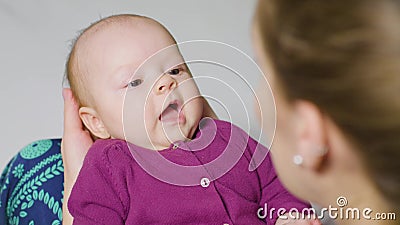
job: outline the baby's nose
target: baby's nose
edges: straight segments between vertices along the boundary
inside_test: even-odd
[[[163,75],[157,83],[156,87],[155,85],[155,90],[157,94],[163,94],[172,90],[176,88],[177,84],[177,81],[169,75],[165,74],[167,75]]]

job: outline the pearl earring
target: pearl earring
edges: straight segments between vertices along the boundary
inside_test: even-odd
[[[297,154],[297,156],[296,154],[293,158],[293,163],[298,166],[302,165],[303,161],[303,157],[302,156]]]

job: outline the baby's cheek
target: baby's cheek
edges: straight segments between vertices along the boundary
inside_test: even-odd
[[[190,117],[191,117],[192,121],[196,121],[200,120],[203,113],[203,100],[199,97],[192,99],[188,105],[187,103],[188,110],[186,111],[189,111],[189,115],[186,115]]]

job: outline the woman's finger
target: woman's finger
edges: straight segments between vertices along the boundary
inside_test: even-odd
[[[62,93],[64,100],[64,134],[71,132],[75,132],[78,130],[83,130],[82,122],[81,121],[79,117],[79,107],[77,103],[72,94],[72,92],[70,88],[63,88]]]

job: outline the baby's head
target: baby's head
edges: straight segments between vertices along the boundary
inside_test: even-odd
[[[150,18],[134,15],[116,15],[98,21],[90,26],[78,37],[73,46],[66,67],[67,77],[74,95],[80,107],[79,114],[86,128],[95,136],[102,139],[113,138],[125,139],[130,142],[143,147],[161,149],[168,147],[171,142],[191,138],[196,130],[203,111],[202,100],[199,96],[199,91],[181,54],[172,35],[158,22]]]

